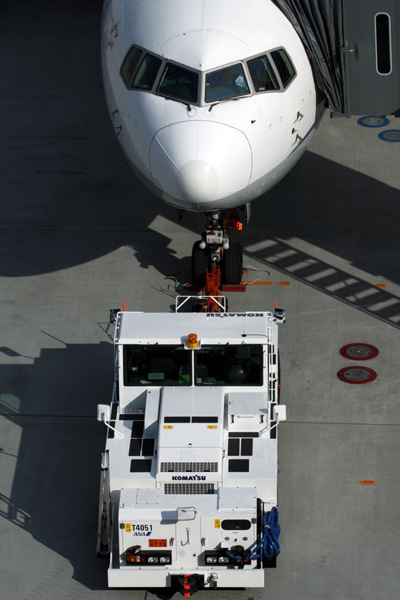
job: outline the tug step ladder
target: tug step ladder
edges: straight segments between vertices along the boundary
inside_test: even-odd
[[[98,522],[97,537],[96,552],[98,558],[106,558],[109,556],[111,548],[111,530],[110,507],[110,490],[109,467],[109,452],[107,451],[102,452],[100,486],[99,503]]]

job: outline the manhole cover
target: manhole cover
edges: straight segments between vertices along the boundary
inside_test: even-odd
[[[370,382],[376,379],[377,375],[375,371],[371,369],[364,367],[348,367],[340,370],[337,374],[340,380],[352,384],[361,384]]]
[[[378,349],[374,346],[368,344],[362,343],[355,343],[353,344],[349,344],[341,348],[340,353],[343,357],[353,360],[369,360],[376,357],[379,353]]]
[[[377,136],[381,139],[381,140],[389,142],[400,142],[400,130],[387,130],[382,132]]]
[[[364,116],[366,117],[359,118],[357,122],[358,122],[358,124],[365,127],[369,127],[373,128],[386,126],[389,124],[389,120],[387,118],[379,116]]]

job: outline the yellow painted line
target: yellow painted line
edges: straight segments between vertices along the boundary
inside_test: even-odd
[[[362,485],[375,485],[375,481],[373,480],[364,480],[357,482]]]
[[[374,284],[374,287],[381,288],[386,288],[386,284]]]

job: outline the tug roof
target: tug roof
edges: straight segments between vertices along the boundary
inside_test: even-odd
[[[189,333],[195,333],[201,344],[222,344],[233,343],[240,344],[269,343],[271,333],[268,333],[268,327],[277,327],[272,320],[272,313],[264,312],[230,313],[157,313],[120,312],[120,326],[116,331],[116,343],[123,344],[179,344],[186,343]]]

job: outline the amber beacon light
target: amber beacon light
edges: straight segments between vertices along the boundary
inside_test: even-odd
[[[188,335],[188,348],[193,349],[198,348],[199,344],[198,342],[197,335],[193,333],[192,333]]]

